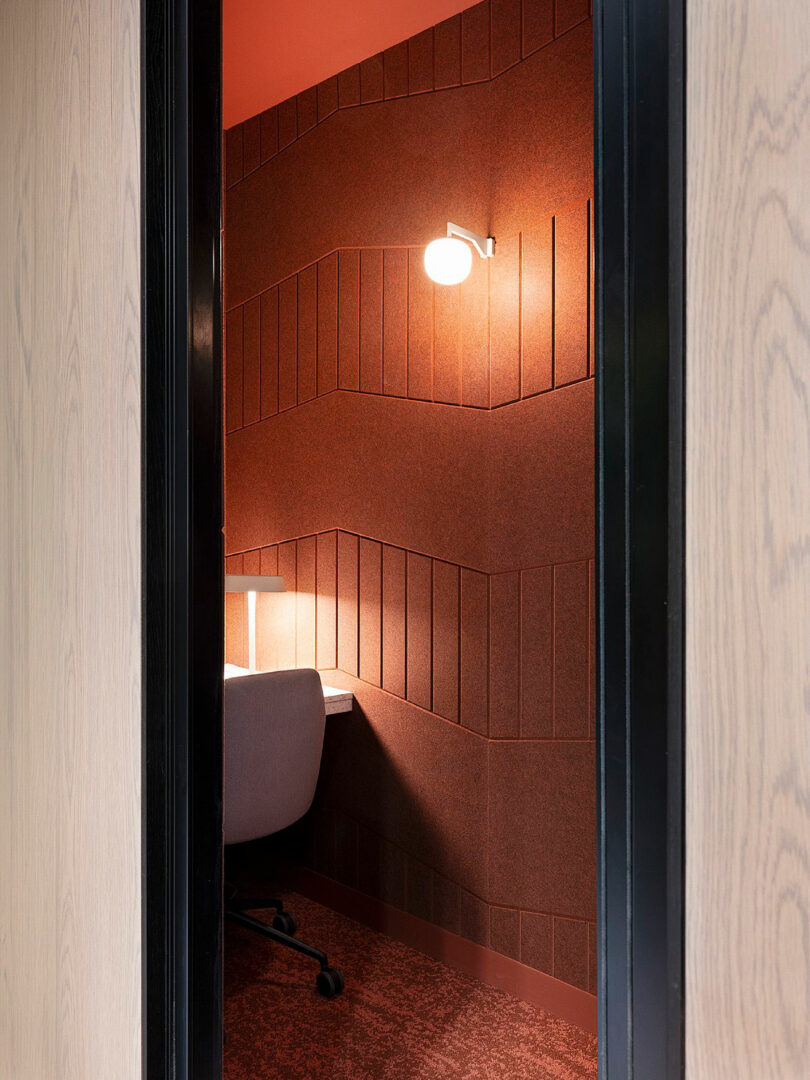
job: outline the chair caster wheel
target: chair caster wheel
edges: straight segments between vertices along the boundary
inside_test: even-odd
[[[319,972],[316,978],[316,984],[318,992],[327,999],[333,998],[339,995],[344,989],[344,980],[340,970],[333,968],[325,968]]]
[[[289,936],[294,936],[297,929],[297,924],[293,915],[289,912],[282,911],[276,914],[273,919],[272,924],[273,928]]]

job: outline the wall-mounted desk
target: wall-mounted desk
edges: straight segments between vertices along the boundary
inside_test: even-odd
[[[353,692],[343,690],[325,685],[322,685],[326,715],[351,712],[354,701]],[[231,664],[226,664],[224,670],[224,679],[248,676],[257,672],[252,673],[246,668]]]

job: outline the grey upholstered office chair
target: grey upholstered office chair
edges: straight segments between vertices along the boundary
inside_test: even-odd
[[[227,679],[224,692],[225,762],[224,791],[224,816],[225,844],[234,844],[270,835],[299,820],[312,805],[320,764],[325,727],[324,698],[319,674],[312,669],[303,669],[255,674]],[[343,977],[337,969],[330,967],[325,954],[295,938],[296,922],[279,899],[227,898],[225,917],[318,961],[321,967],[315,982],[321,995],[335,997],[343,988]],[[276,909],[272,927],[248,914],[248,910]]]

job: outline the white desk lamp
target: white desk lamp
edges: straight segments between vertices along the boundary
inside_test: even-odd
[[[284,578],[280,576],[258,575],[235,575],[225,574],[225,591],[233,593],[247,593],[248,603],[248,639],[249,671],[256,672],[256,592],[286,592]]]

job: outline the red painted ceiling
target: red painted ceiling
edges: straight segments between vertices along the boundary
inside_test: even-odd
[[[350,66],[470,6],[475,0],[223,0],[223,125],[226,129]]]

